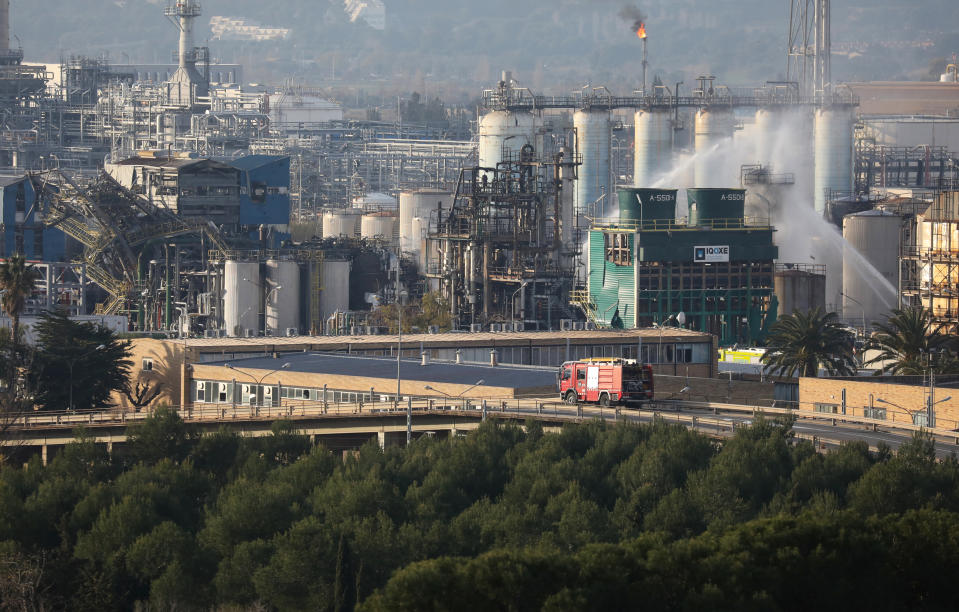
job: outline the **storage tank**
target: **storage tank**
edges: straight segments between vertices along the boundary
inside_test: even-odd
[[[531,113],[506,111],[499,110],[490,112],[482,117],[479,122],[479,143],[478,156],[480,168],[495,168],[503,159],[504,151],[511,153],[514,158],[518,157],[519,150],[526,144],[534,145],[535,129],[535,117]]]
[[[421,275],[428,273],[428,255],[425,242],[428,221],[420,217],[414,217],[411,221],[410,243],[411,247],[408,251],[415,254],[418,262]]]
[[[397,209],[397,199],[389,195],[379,192],[373,192],[354,198],[353,208],[365,211],[392,210]]]
[[[695,189],[687,189],[687,198],[689,210],[689,226],[707,225],[711,222],[720,225],[733,225],[744,220],[745,206],[745,189],[715,188],[697,188]]]
[[[370,213],[363,215],[361,221],[361,230],[360,234],[362,238],[371,239],[380,239],[388,241],[392,243],[394,241],[397,223],[395,213],[383,211],[382,212]]]
[[[339,209],[325,212],[323,215],[323,238],[334,238],[343,236],[350,237],[354,237],[359,236],[360,212],[352,209]]]
[[[884,320],[895,302],[895,290],[888,287],[898,287],[900,242],[903,219],[900,215],[880,210],[870,210],[846,216],[843,220],[843,236],[848,244],[843,252],[842,283],[842,310],[844,319],[848,322],[855,322],[864,318],[867,327],[874,321]],[[855,249],[862,258],[857,257],[850,249]],[[874,270],[865,265],[863,259],[871,265]],[[888,285],[879,280],[877,273]]]
[[[669,110],[641,110],[635,113],[634,177],[633,184],[638,187],[650,187],[662,174],[670,169],[672,162],[673,140],[673,130],[672,117]]]
[[[643,227],[666,227],[675,221],[677,190],[670,189],[621,188],[618,193],[620,223],[636,222],[638,228],[641,221]]]
[[[229,336],[245,336],[248,329],[258,334],[260,330],[259,323],[262,295],[261,291],[260,268],[258,263],[245,263],[230,260],[224,263],[224,328]]]
[[[695,115],[695,143],[696,157],[694,165],[694,182],[697,187],[714,187],[730,181],[733,177],[723,177],[721,173],[722,161],[721,156],[714,151],[719,144],[733,137],[735,130],[735,117],[732,110],[727,108],[717,108],[713,109],[700,109]]]
[[[807,270],[796,268],[791,269],[787,267],[776,271],[774,279],[774,291],[779,303],[779,309],[778,316],[789,315],[797,311],[804,312],[818,308],[825,310],[826,276]]]
[[[300,267],[295,261],[267,260],[266,265],[267,281],[265,285],[265,322],[268,332],[275,336],[286,336],[289,329],[296,329],[298,334],[300,327]]]
[[[449,210],[453,196],[450,192],[430,189],[421,189],[416,191],[402,192],[399,199],[399,233],[400,247],[402,251],[418,253],[421,246],[422,233],[413,232],[412,221],[415,216],[427,222],[432,218],[436,218],[436,209]],[[425,226],[424,222],[421,232]]]
[[[815,158],[814,199],[816,212],[821,214],[826,210],[827,192],[833,191],[848,195],[853,189],[853,112],[847,107],[839,106],[818,109],[815,114]]]
[[[589,110],[579,110],[574,113],[573,121],[577,140],[577,152],[581,157],[581,165],[578,170],[576,189],[575,210],[580,214],[586,214],[589,210],[593,216],[602,217],[608,216],[603,212],[613,210],[613,204],[611,200],[611,128],[609,111]],[[591,205],[604,195],[607,195],[596,210],[590,210]]]
[[[350,280],[351,262],[347,260],[323,260],[322,265],[321,276],[322,290],[320,294],[319,310],[321,319],[325,323],[333,313],[346,311],[350,309]]]

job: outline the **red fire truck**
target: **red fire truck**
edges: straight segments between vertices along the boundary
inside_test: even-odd
[[[595,358],[578,361],[565,362],[560,368],[558,385],[560,396],[566,403],[593,402],[606,406],[617,404],[631,404],[653,400],[653,377],[651,365],[640,364],[633,360],[617,358]]]

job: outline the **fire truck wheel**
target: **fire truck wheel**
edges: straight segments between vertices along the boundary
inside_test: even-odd
[[[608,393],[602,393],[599,399],[599,405],[604,408],[610,406],[610,397]]]
[[[568,391],[564,397],[565,403],[570,404],[577,404],[577,397],[574,391]]]

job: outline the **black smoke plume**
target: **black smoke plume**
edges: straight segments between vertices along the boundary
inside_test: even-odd
[[[631,28],[634,32],[638,30],[645,21],[645,17],[639,8],[634,5],[630,4],[625,6],[619,11],[619,16],[625,20],[631,23]]]

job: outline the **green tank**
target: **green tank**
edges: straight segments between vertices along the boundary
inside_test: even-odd
[[[644,227],[648,227],[660,225],[665,226],[675,221],[677,190],[671,189],[622,188],[618,192],[620,219],[621,223],[642,222]]]
[[[687,196],[689,208],[689,226],[708,225],[742,225],[744,220],[745,204],[745,189],[715,188],[697,188],[695,189],[687,189]]]

